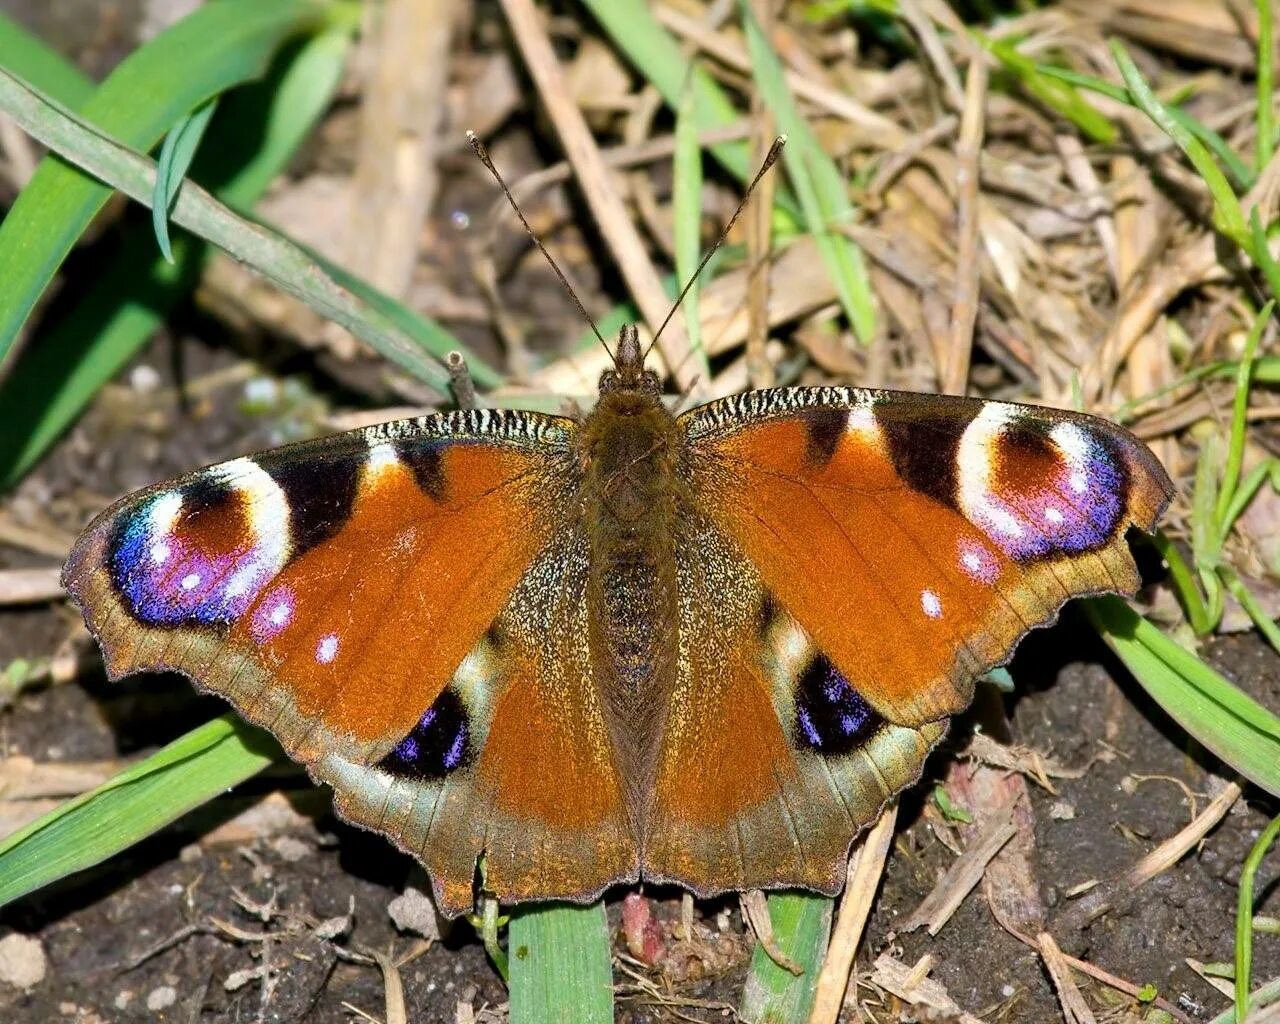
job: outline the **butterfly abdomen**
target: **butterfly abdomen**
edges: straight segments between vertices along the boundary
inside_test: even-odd
[[[654,394],[623,390],[604,395],[583,428],[584,493],[583,509],[590,543],[590,642],[595,671],[619,760],[628,765],[620,773],[634,796],[633,816],[643,816],[642,796],[650,792],[654,747],[661,732],[660,714],[675,677],[677,641],[677,584],[674,553],[679,479],[680,438],[673,419]]]

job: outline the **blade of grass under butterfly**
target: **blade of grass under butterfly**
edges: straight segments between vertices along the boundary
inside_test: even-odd
[[[613,996],[609,933],[603,902],[590,905],[544,904],[519,907],[513,912],[508,929],[509,999],[509,1024],[610,1024],[613,1020]]]
[[[801,205],[807,229],[813,236],[855,335],[863,345],[871,344],[876,332],[875,304],[862,252],[852,240],[830,229],[833,224],[852,221],[853,211],[845,179],[823,148],[798,109],[784,75],[782,65],[747,3],[741,2],[740,9],[756,84],[788,141],[782,156]]]
[[[1280,836],[1280,815],[1271,821],[1258,838],[1245,861],[1242,871],[1239,886],[1236,926],[1235,960],[1235,1024],[1244,1024],[1249,1013],[1252,960],[1254,883],[1257,872],[1265,855]]]
[[[166,261],[173,262],[168,226],[169,210],[217,105],[217,97],[209,100],[181,119],[165,136],[157,162],[157,171],[152,200],[152,223],[161,253]]]
[[[780,952],[803,970],[798,976],[774,962],[758,942],[753,953],[750,970],[743,990],[739,1014],[746,1021],[773,1024],[805,1024],[813,1007],[817,982],[829,939],[834,901],[827,897],[805,893],[772,893],[767,900],[776,944]]]
[[[104,384],[122,368],[199,278],[207,247],[183,232],[173,238],[173,265],[157,254],[152,231],[137,218],[125,226],[119,247],[76,304],[43,326],[0,385],[0,491],[13,486],[36,462]],[[227,202],[250,207],[286,165],[325,108],[343,70],[351,33],[340,26],[289,46],[265,80],[227,94],[194,165],[194,174]]]
[[[699,302],[700,284],[692,280],[702,255],[701,225],[702,221],[701,193],[703,180],[701,148],[699,144],[692,89],[686,88],[681,98],[676,116],[673,179],[674,236],[676,276],[682,285],[689,285],[682,304],[690,349],[702,380],[707,382],[711,377],[710,367],[702,341]]]
[[[343,326],[443,394],[449,385],[444,368],[431,358],[385,314],[363,302],[324,271],[304,248],[269,228],[239,216],[196,186],[180,190],[173,212],[173,221],[226,251],[320,313]],[[154,165],[0,70],[0,105],[17,123],[67,159],[73,161],[141,203],[149,201],[154,185]]]
[[[67,876],[97,864],[158,831],[187,812],[262,770],[279,756],[279,748],[267,733],[248,725],[231,713],[198,727],[92,791],[64,803],[50,813],[0,841],[0,906]]]
[[[1196,741],[1267,792],[1280,796],[1280,719],[1144,619],[1124,601],[1114,596],[1086,600],[1083,605],[1095,627],[1146,691]]]
[[[92,96],[96,86],[90,78],[41,40],[27,31],[7,16],[0,12],[0,67],[6,68],[72,108],[78,108]]]
[[[199,8],[126,58],[81,108],[86,120],[142,149],[149,149],[181,116],[205,100],[264,73],[274,53],[289,38],[329,23],[335,5],[317,0],[281,0],[265,5],[256,0],[221,0]],[[23,324],[64,258],[111,193],[109,188],[61,160],[47,157],[0,224],[0,367],[5,363]]]

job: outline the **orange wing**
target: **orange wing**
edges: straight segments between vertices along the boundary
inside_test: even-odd
[[[571,421],[532,414],[476,410],[399,422],[236,460],[133,495],[102,514],[78,541],[63,578],[105,651],[110,674],[171,668],[229,699],[248,720],[270,728],[290,754],[335,788],[338,809],[355,822],[384,832],[427,864],[446,913],[469,909],[477,856],[486,855],[488,884],[502,899],[555,890],[587,893],[635,872],[636,859],[604,728],[578,626],[587,571],[579,527],[553,518],[576,486]],[[565,596],[556,604],[540,600],[550,578]]]
[[[689,445],[691,508],[681,546],[683,656],[642,854],[644,875],[679,880],[698,890],[796,885],[835,891],[849,842],[887,799],[918,776],[926,753],[945,730],[944,718],[968,705],[976,677],[1006,660],[1026,630],[1049,622],[1072,595],[1135,590],[1139,579],[1124,537],[1129,526],[1151,529],[1172,493],[1168,478],[1149,451],[1125,431],[1100,419],[1050,410],[962,399],[833,388],[752,392],[693,410],[680,419]]]

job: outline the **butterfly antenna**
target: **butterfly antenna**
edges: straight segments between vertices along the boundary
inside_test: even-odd
[[[772,143],[759,169],[749,183],[737,207],[715,242],[706,253],[689,279],[684,285],[668,313],[655,333],[645,353],[646,358],[653,347],[712,257],[722,245],[747,205],[756,186],[777,160],[787,140],[787,135],[779,135]]]
[[[476,155],[494,178],[520,222],[533,242],[551,267],[581,315],[612,359],[613,354],[605,340],[601,335],[594,320],[588,312],[565,275],[530,225],[503,178],[492,161],[487,150],[474,131],[466,130],[466,137]]]

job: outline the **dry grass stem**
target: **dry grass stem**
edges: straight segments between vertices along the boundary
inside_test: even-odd
[[[963,854],[953,862],[931,891],[902,925],[903,931],[911,931],[926,924],[930,935],[936,935],[959,907],[968,894],[978,885],[989,863],[1018,831],[1013,822],[1013,807],[1009,806],[987,819],[979,836],[967,846]]]
[[[931,1011],[938,1017],[954,1021],[958,1024],[984,1024],[978,1018],[963,1010],[948,993],[942,984],[930,978],[922,977],[916,967],[911,967],[886,954],[882,954],[875,960],[871,983],[891,993],[909,1005]]]
[[[895,148],[905,135],[896,122],[835,89],[789,68],[785,76],[788,84],[797,96],[829,114],[843,119],[863,130],[889,148]],[[655,6],[655,13],[659,22],[703,53],[736,72],[751,73],[751,63],[744,44],[739,38],[731,38],[727,33],[714,31],[700,20],[661,3]]]
[[[1068,964],[1063,954],[1052,937],[1048,932],[1042,932],[1037,937],[1038,947],[1047,970],[1053,982],[1065,1020],[1067,1024],[1097,1024],[1096,1018],[1084,998],[1075,982]]]
[[[64,596],[60,581],[61,570],[57,567],[45,568],[19,569],[0,570],[0,607],[34,604],[56,600]]]
[[[942,389],[945,393],[962,394],[966,391],[979,298],[981,263],[979,247],[979,157],[983,142],[987,85],[987,70],[984,60],[973,60],[969,63],[956,156],[957,226],[956,286],[952,312],[948,359],[942,381]]]
[[[644,245],[619,196],[580,109],[569,92],[564,75],[532,0],[502,0],[502,5],[515,38],[543,102],[561,140],[593,216],[650,331],[655,331],[666,315],[670,304],[657,271],[650,261]],[[658,343],[662,356],[681,389],[692,385],[696,368],[688,359],[688,342],[681,326],[673,320]]]
[[[835,1024],[845,1000],[857,950],[877,892],[892,841],[898,808],[896,801],[884,809],[874,825],[866,834],[849,860],[846,885],[825,958],[818,978],[814,1006],[809,1018],[809,1024]]]
[[[366,8],[366,15],[378,22],[366,36],[368,50],[364,64],[369,72],[360,110],[360,134],[354,178],[351,224],[358,226],[347,239],[348,263],[372,284],[397,297],[405,294],[418,259],[424,222],[439,185],[437,150],[444,109],[450,41],[463,6],[458,0],[386,0]]]

